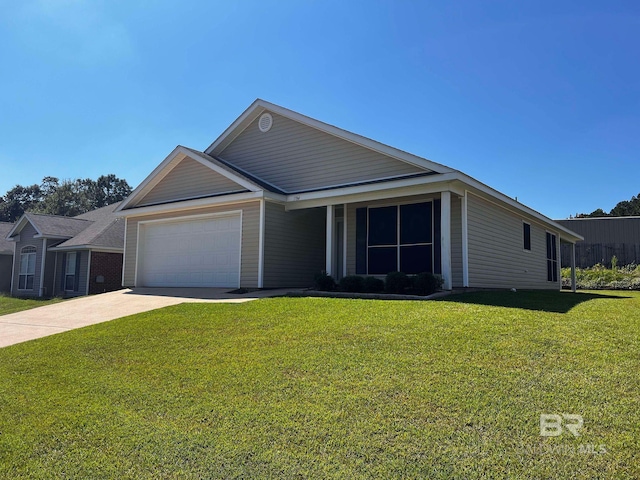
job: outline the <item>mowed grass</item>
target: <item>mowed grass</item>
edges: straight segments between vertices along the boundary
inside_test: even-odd
[[[591,478],[640,478],[640,293],[503,292],[467,294],[433,302],[377,301],[333,299],[270,299],[242,304],[183,304],[9,347],[0,350],[0,478]],[[581,436],[540,437],[539,418],[541,413],[583,415]]]
[[[44,300],[40,299],[14,298],[0,294],[0,315],[4,315],[30,309],[55,303],[62,301],[62,298],[56,298]]]

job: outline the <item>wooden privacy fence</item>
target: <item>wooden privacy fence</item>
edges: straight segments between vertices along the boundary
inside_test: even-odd
[[[617,266],[623,266],[633,263],[640,264],[640,243],[635,244],[623,243],[592,243],[578,242],[576,245],[576,266],[580,268],[587,268],[599,263],[607,267],[611,267],[611,260],[614,255],[618,258]],[[561,249],[561,263],[563,267],[567,267],[571,265],[571,247],[567,244],[562,244]]]

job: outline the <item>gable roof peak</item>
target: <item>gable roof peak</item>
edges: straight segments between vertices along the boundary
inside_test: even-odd
[[[363,147],[418,167],[430,170],[437,173],[448,173],[456,171],[449,167],[412,154],[361,135],[351,132],[294,111],[269,102],[260,98],[258,98],[203,152],[214,157],[221,152],[237,137],[259,116],[266,111],[278,114],[292,120]]]

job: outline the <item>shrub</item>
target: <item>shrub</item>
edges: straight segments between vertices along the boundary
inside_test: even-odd
[[[369,276],[364,278],[363,285],[363,292],[368,293],[377,293],[382,292],[385,288],[384,281],[378,278]]]
[[[346,292],[364,292],[364,278],[360,276],[354,275],[350,275],[342,278],[339,283],[340,290]]]
[[[385,289],[387,293],[402,294],[410,287],[411,281],[405,273],[401,272],[392,272],[387,274],[385,284]]]
[[[322,291],[331,291],[335,290],[336,286],[335,280],[324,271],[321,272],[317,273],[314,277],[315,289]]]
[[[420,295],[429,295],[436,292],[442,287],[443,281],[441,277],[433,274],[429,272],[424,272],[417,275],[413,278],[412,287],[413,293]]]

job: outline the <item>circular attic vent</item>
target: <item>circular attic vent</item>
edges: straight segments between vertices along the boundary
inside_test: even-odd
[[[261,115],[261,116],[258,123],[259,129],[262,133],[267,132],[271,129],[273,123],[273,119],[270,113],[265,113]]]

